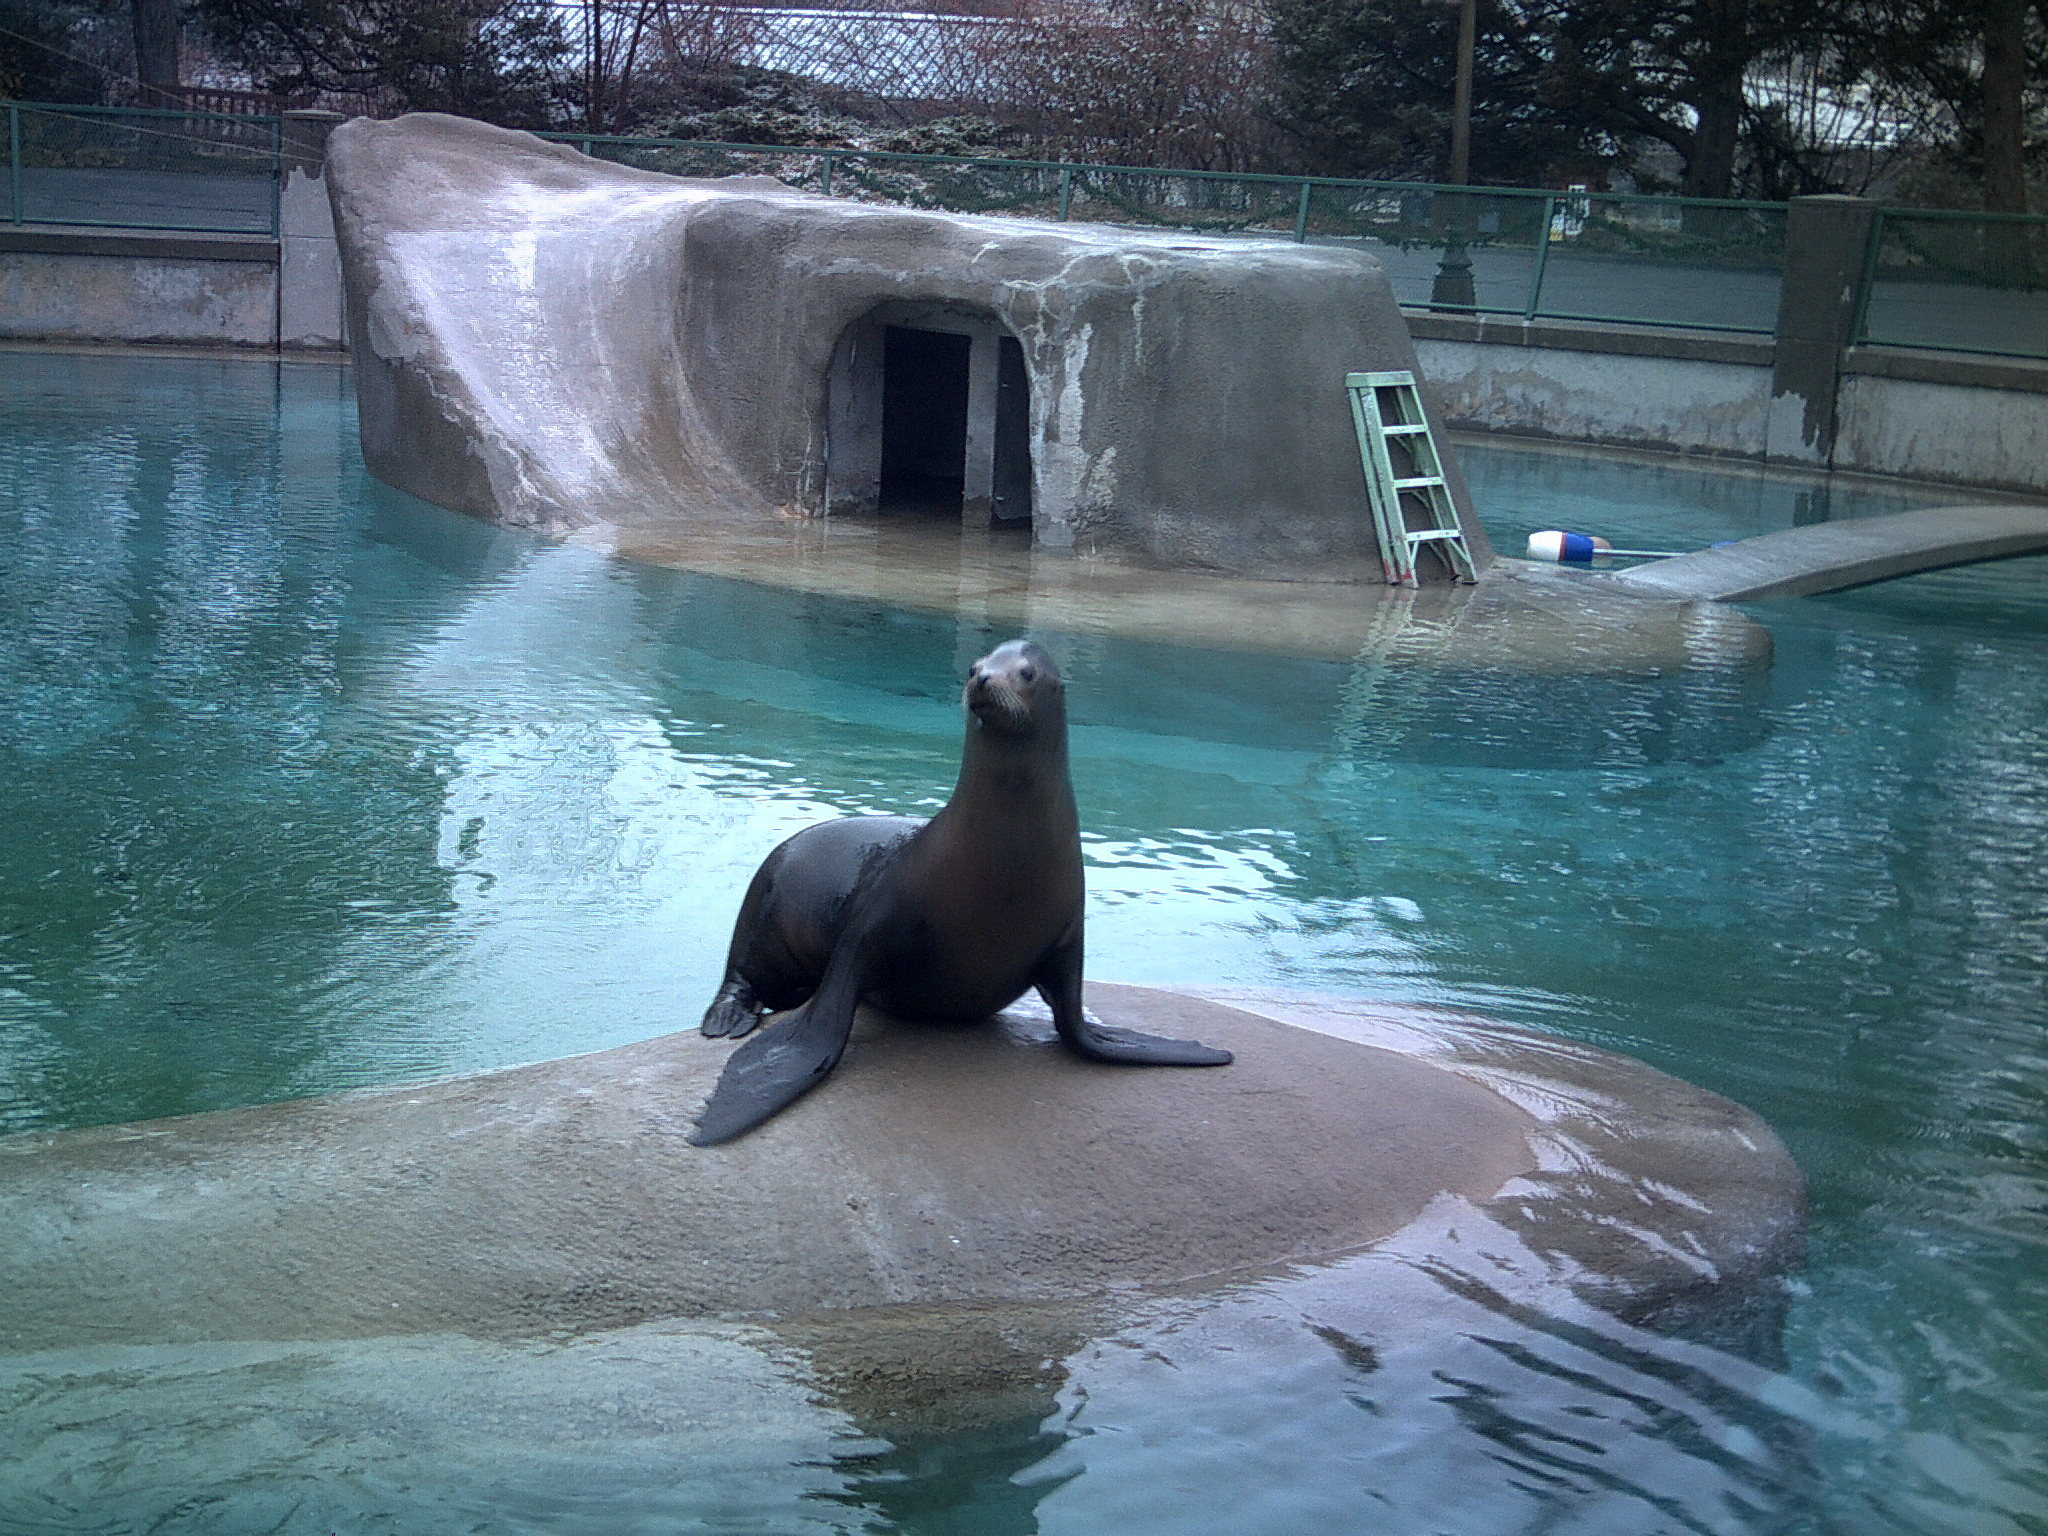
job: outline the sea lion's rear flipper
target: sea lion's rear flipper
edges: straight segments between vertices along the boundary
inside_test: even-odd
[[[763,1008],[751,984],[736,972],[729,972],[723,984],[706,1011],[701,1024],[701,1032],[708,1037],[739,1037],[751,1033],[761,1021]]]
[[[840,1060],[851,1032],[862,987],[862,973],[857,963],[861,949],[842,940],[816,993],[809,1001],[747,1040],[727,1058],[719,1079],[687,1140],[696,1146],[709,1146],[732,1140],[775,1115],[828,1076]]]
[[[1089,1014],[1082,1003],[1082,947],[1078,933],[1054,948],[1041,967],[1037,988],[1053,1015],[1056,1030],[1067,1048],[1087,1059],[1120,1064],[1172,1066],[1225,1066],[1234,1060],[1232,1052],[1191,1041],[1155,1036],[1105,1023]]]

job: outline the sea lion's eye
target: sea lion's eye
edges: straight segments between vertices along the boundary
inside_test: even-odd
[[[1020,669],[1019,676],[1024,683],[1031,683],[1036,677],[1035,669],[1029,664]]]

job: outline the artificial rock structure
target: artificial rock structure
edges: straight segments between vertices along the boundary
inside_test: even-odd
[[[439,115],[340,127],[328,151],[368,464],[381,479],[440,505],[557,533],[600,524],[634,528],[897,508],[1030,523],[1038,546],[1265,576],[1377,579],[1377,555],[1341,380],[1348,370],[1415,367],[1408,334],[1378,263],[1359,252],[905,210],[805,194],[762,179],[690,181],[598,161],[523,134]],[[1475,531],[1462,481],[1453,488]]]

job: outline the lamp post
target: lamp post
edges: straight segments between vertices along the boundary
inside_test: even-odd
[[[1458,187],[1469,185],[1471,99],[1476,35],[1476,0],[1460,0],[1459,29],[1456,57],[1449,182]],[[1451,194],[1451,217],[1441,260],[1432,288],[1431,308],[1469,311],[1477,305],[1471,263],[1466,241],[1470,218],[1467,200],[1460,194]]]

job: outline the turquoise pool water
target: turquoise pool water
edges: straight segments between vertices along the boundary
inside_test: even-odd
[[[620,563],[441,513],[376,486],[359,466],[343,372],[252,363],[1,355],[0,376],[0,1132],[126,1121],[585,1051],[693,1024],[710,992],[745,876],[780,835],[828,814],[938,805],[957,767],[957,675],[997,634],[978,623]],[[1347,666],[1051,633],[1072,682],[1077,789],[1088,834],[1091,973],[1115,980],[1278,984],[1456,1004],[1627,1052],[1749,1104],[1778,1128],[1812,1181],[1814,1243],[1790,1324],[1790,1368],[1756,1398],[1811,1439],[1811,1469],[1755,1508],[1645,1500],[1635,1522],[1584,1524],[1532,1482],[1522,1529],[2004,1533],[2048,1529],[2048,1129],[2048,562],[2020,561],[1756,610],[1778,639],[1768,679],[1682,679],[1654,689],[1449,678],[1362,731]],[[752,1468],[740,1487],[802,1487],[813,1517],[847,1530],[1117,1530],[1145,1485],[1198,1484],[1235,1465],[1221,1429],[1079,1420],[834,1468],[825,1449]],[[1484,447],[1465,462],[1499,544],[1560,524],[1670,547],[1947,498],[1677,465]],[[1157,1530],[1386,1529],[1325,1417],[1267,1382],[1238,1388],[1301,1431],[1257,1442],[1271,1475],[1233,1482],[1227,1522],[1164,1516]],[[370,1483],[315,1527],[258,1488],[196,1529],[471,1529],[491,1503],[470,1472]],[[771,1501],[642,1525],[619,1513],[675,1466],[620,1455],[576,1507],[600,1529],[779,1529]],[[30,1499],[0,1471],[0,1530],[149,1528],[90,1475]],[[166,1449],[163,1498],[209,1474]],[[512,1528],[569,1528],[538,1505]],[[1505,1489],[1535,1473],[1481,1459]]]

